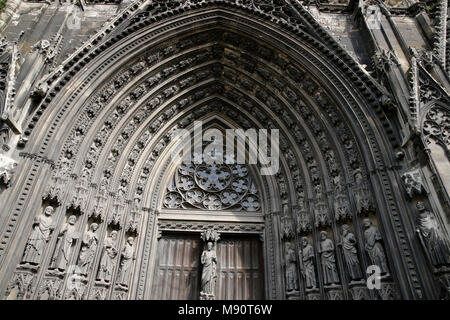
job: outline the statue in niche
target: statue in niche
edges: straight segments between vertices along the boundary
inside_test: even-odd
[[[354,235],[351,231],[349,226],[345,223],[342,227],[342,236],[341,241],[338,245],[342,246],[344,258],[347,267],[348,273],[352,281],[353,280],[360,280],[363,276],[361,270],[356,247],[356,239]]]
[[[121,286],[128,287],[129,280],[132,269],[132,265],[134,257],[134,238],[132,237],[128,237],[127,241],[121,255],[122,259],[121,260],[119,272],[118,282]]]
[[[104,248],[101,259],[97,279],[102,280],[106,282],[110,282],[112,278],[112,275],[114,267],[114,260],[116,257],[118,252],[117,249],[117,231],[113,230],[110,235],[105,241]]]
[[[361,169],[357,168],[354,172],[355,183],[356,187],[354,191],[354,195],[356,203],[357,211],[360,215],[361,214],[365,212],[371,211],[373,208],[370,196],[369,197],[369,192],[367,188],[364,183],[364,180],[363,175]]]
[[[298,291],[298,281],[296,263],[296,256],[295,252],[291,247],[291,243],[287,242],[285,244],[285,260],[284,262],[285,266],[286,286],[286,290],[287,292]]]
[[[215,283],[217,275],[216,274],[216,269],[217,259],[216,252],[214,246],[212,242],[208,242],[206,250],[203,251],[201,257],[202,268],[201,285],[201,290],[200,295],[210,295],[214,296],[215,288]]]
[[[80,253],[78,261],[78,266],[82,275],[87,275],[89,271],[91,263],[93,262],[98,243],[98,237],[95,233],[98,228],[98,223],[92,223],[89,228],[89,229],[84,236]]]
[[[416,205],[418,212],[417,224],[416,231],[420,238],[423,247],[427,254],[432,265],[437,268],[450,265],[449,254],[450,254],[448,246],[445,242],[445,237],[442,233],[438,223],[431,212],[426,209],[423,202],[419,201]]]
[[[302,259],[301,258],[302,264],[302,274],[305,279],[306,284],[306,288],[316,288],[316,279],[314,265],[314,251],[307,237],[302,237],[302,251],[301,255]]]
[[[79,232],[76,231],[76,226],[75,226],[77,219],[76,215],[71,215],[63,226],[59,233],[55,250],[55,253],[52,259],[50,267],[57,269],[61,271],[66,270],[67,265],[71,255],[74,240],[79,238],[80,236]]]
[[[338,274],[335,260],[334,247],[332,240],[328,237],[328,233],[325,231],[320,231],[320,248],[319,252],[321,256],[321,258],[324,280],[324,284],[327,285],[335,284],[339,283],[339,278]]]
[[[53,219],[52,215],[55,209],[51,206],[47,206],[44,211],[44,213],[36,217],[33,224],[33,230],[27,242],[22,261],[33,265],[37,265],[41,263],[41,261],[45,245],[49,239],[51,232],[55,227],[53,223]]]
[[[381,269],[381,273],[388,275],[389,271],[387,266],[387,262],[382,244],[381,242],[382,238],[380,233],[378,229],[373,225],[371,220],[366,217],[363,221],[363,226],[365,230],[364,233],[366,243],[365,248],[367,252],[371,262],[373,265],[377,265]]]

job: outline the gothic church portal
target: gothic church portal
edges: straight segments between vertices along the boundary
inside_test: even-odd
[[[385,0],[302,1],[298,0],[139,0],[54,2],[10,0],[0,14],[0,276],[1,299],[280,299],[306,300],[447,299],[450,291],[449,223],[450,215],[450,112],[450,55],[447,1]],[[189,163],[171,160],[177,143],[173,133],[182,128],[195,140],[195,122],[200,120],[204,128],[223,134],[228,129],[279,130],[279,170],[273,175],[261,174],[261,163]],[[373,271],[381,277],[380,287],[366,285]]]

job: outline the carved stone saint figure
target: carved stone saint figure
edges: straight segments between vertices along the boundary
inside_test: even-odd
[[[337,283],[339,283],[339,278],[335,262],[334,245],[331,239],[329,239],[327,231],[320,231],[320,248],[319,252],[321,255],[321,260],[323,272],[324,280],[324,284],[327,285]]]
[[[79,238],[79,234],[76,230],[76,226],[75,226],[77,219],[75,215],[71,215],[63,226],[58,236],[55,252],[51,262],[51,267],[61,270],[65,270],[71,254],[74,240]]]
[[[105,241],[104,245],[104,249],[102,255],[99,268],[98,276],[97,278],[106,282],[110,282],[112,278],[112,274],[114,266],[114,260],[116,257],[118,252],[117,249],[117,241],[116,243],[117,235],[117,231],[113,230],[110,235]]]
[[[302,240],[302,263],[303,264],[302,269],[302,273],[305,279],[306,284],[306,288],[316,288],[316,279],[314,265],[314,251],[307,237],[303,237]]]
[[[383,247],[381,242],[382,238],[380,232],[376,227],[372,225],[372,221],[366,217],[363,221],[363,226],[365,230],[364,233],[366,243],[365,248],[367,252],[371,262],[373,265],[377,265],[381,270],[381,274],[388,274],[389,272],[385,255]]]
[[[362,173],[360,169],[359,168],[355,170],[354,175],[356,187],[354,191],[354,195],[356,203],[357,211],[357,212],[361,214],[363,212],[368,211],[370,210],[372,206],[371,199],[369,195],[369,192],[367,188],[364,184],[364,181]]]
[[[29,263],[34,265],[38,265],[41,261],[44,247],[48,240],[51,232],[54,228],[52,215],[54,210],[52,206],[47,206],[44,211],[44,213],[36,217],[33,224],[33,230],[27,242],[22,261],[25,263]]]
[[[291,247],[291,243],[287,242],[285,245],[285,266],[286,286],[286,290],[287,292],[296,291],[298,290],[298,281],[296,263],[296,256],[295,252]]]
[[[132,270],[132,266],[134,255],[134,249],[133,245],[134,241],[133,237],[129,237],[126,243],[121,255],[122,259],[120,264],[120,268],[119,273],[118,282],[120,285],[128,287],[129,278]]]
[[[342,227],[342,236],[340,246],[342,246],[343,252],[344,257],[348,272],[349,275],[352,280],[358,280],[362,278],[362,274],[356,248],[356,239],[354,235],[351,231],[349,226],[345,223]]]
[[[98,243],[98,238],[95,232],[98,228],[98,223],[92,223],[89,228],[89,229],[84,236],[80,253],[78,261],[78,266],[82,275],[87,275],[89,271],[91,263],[92,263],[94,258]]]
[[[203,268],[202,267],[201,286],[201,294],[214,295],[216,272],[217,256],[212,242],[207,242],[207,249],[203,251],[201,257],[201,261]]]
[[[426,210],[423,202],[420,201],[415,205],[419,212],[417,220],[417,226],[416,230],[419,235],[422,245],[426,251],[432,265],[437,268],[448,265],[450,264],[449,254],[449,249],[440,230],[438,223],[431,212]]]

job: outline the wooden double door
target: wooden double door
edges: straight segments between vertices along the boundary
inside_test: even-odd
[[[193,235],[187,234],[165,234],[159,239],[151,299],[188,299],[192,300],[199,299],[201,272],[200,256],[203,250],[203,243],[198,234]],[[241,300],[264,299],[264,277],[262,247],[261,243],[257,237],[249,236],[230,236],[222,235],[222,239],[218,242],[216,250],[217,256],[217,264],[216,299],[231,300]]]

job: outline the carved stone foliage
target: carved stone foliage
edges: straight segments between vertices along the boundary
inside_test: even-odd
[[[409,197],[409,198],[413,198],[415,195],[419,195],[424,193],[425,191],[424,183],[422,177],[420,170],[421,169],[414,169],[416,170],[411,170],[406,172],[402,174],[401,178],[406,192]]]
[[[366,283],[363,280],[361,284],[351,285],[350,288],[351,298],[354,300],[369,300],[370,298]]]
[[[17,163],[17,162],[10,158],[0,154],[0,185],[9,186],[10,182],[13,177]]]
[[[307,210],[302,206],[299,207],[294,210],[297,224],[297,233],[302,234],[306,234],[310,233],[312,229],[311,220],[310,216]]]
[[[37,296],[39,300],[56,300],[61,298],[62,290],[62,285],[63,281],[59,279],[46,279],[42,285],[40,286],[38,291]]]
[[[440,107],[432,107],[428,112],[425,117],[423,125],[423,132],[425,136],[425,141],[429,144],[432,140],[443,148],[448,158],[450,159],[450,113],[447,109]]]
[[[206,210],[222,210],[226,209],[240,211],[258,211],[261,206],[257,190],[250,173],[246,165],[236,164],[213,164],[187,162],[180,165],[177,170],[173,182],[169,187],[164,199],[164,206],[167,208],[194,208]]]
[[[16,272],[13,276],[8,285],[5,292],[5,299],[8,299],[12,293],[15,293],[16,295],[15,299],[20,300],[24,299],[29,299],[33,293],[33,286],[36,279],[36,275],[32,273],[26,272]]]
[[[239,224],[227,223],[217,223],[191,222],[182,222],[166,220],[160,220],[158,223],[158,231],[168,231],[175,232],[173,231],[183,232],[188,231],[203,232],[205,228],[216,230],[221,230],[221,232],[233,233],[238,234],[255,234],[262,235],[264,231],[264,226],[260,224],[251,224],[243,223]]]
[[[381,300],[394,300],[398,298],[397,293],[395,286],[395,284],[391,282],[382,282],[381,284],[381,288],[378,290],[377,291],[378,295]]]

